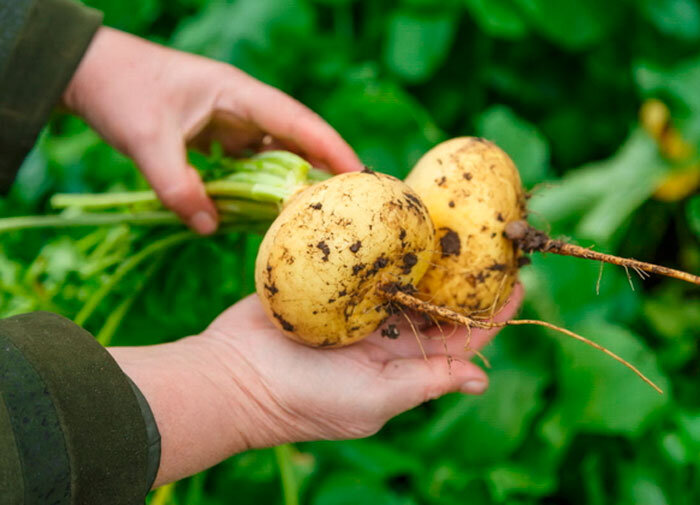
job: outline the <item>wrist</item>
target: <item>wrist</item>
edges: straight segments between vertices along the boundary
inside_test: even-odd
[[[266,393],[259,380],[249,374],[250,368],[242,357],[224,340],[204,334],[171,343],[145,347],[109,348],[110,352],[124,372],[133,380],[148,402],[161,435],[161,464],[155,481],[156,486],[199,472],[237,453],[250,449],[279,444],[286,440],[285,423],[275,422],[276,417],[266,398]]]
[[[82,90],[85,86],[85,82],[90,82],[94,77],[95,66],[101,57],[105,43],[105,39],[110,37],[109,33],[110,29],[105,27],[99,27],[95,33],[87,49],[61,97],[61,105],[73,113],[79,114],[81,98],[84,94]]]

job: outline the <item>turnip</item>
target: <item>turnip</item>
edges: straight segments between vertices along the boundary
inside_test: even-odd
[[[436,305],[452,308],[465,314],[486,314],[495,312],[506,302],[516,281],[520,258],[518,250],[504,234],[507,223],[524,219],[526,201],[518,171],[508,156],[491,142],[476,138],[456,138],[442,143],[432,149],[419,160],[406,179],[406,183],[416,191],[427,207],[436,229],[436,244],[431,267],[417,286],[422,296]]]
[[[518,268],[529,261],[521,254],[537,251],[574,256],[616,264],[638,271],[661,274],[700,285],[700,277],[684,272],[631,259],[616,257],[550,238],[545,233],[530,226],[525,220],[527,216],[526,197],[517,169],[507,154],[494,144],[484,139],[472,137],[460,137],[443,142],[429,151],[420,159],[406,179],[406,183],[415,190],[427,207],[436,228],[436,251],[432,259],[432,265],[418,285],[419,296],[437,305],[451,308],[463,314],[476,315],[495,312],[505,303],[517,278]]]
[[[392,177],[369,171],[340,175],[310,187],[290,201],[267,232],[258,252],[255,275],[257,292],[270,319],[288,336],[307,345],[322,347],[338,347],[356,342],[378,328],[391,314],[395,307],[384,298],[383,289],[386,285],[415,286],[429,267],[434,238],[434,229],[427,211],[418,197],[406,184]]]

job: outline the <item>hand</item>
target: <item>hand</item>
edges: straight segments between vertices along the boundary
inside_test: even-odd
[[[198,472],[238,452],[303,440],[360,438],[374,434],[390,418],[421,403],[453,391],[475,394],[485,392],[488,378],[479,367],[469,361],[473,354],[464,350],[468,330],[443,328],[448,338],[442,339],[438,328],[430,328],[421,341],[427,355],[425,360],[409,324],[399,324],[401,335],[396,341],[382,337],[378,332],[357,344],[345,348],[320,350],[306,347],[284,337],[272,324],[264,313],[257,297],[253,294],[222,313],[201,335],[158,346],[109,349],[119,364],[144,393],[153,411],[162,436],[162,458],[156,484],[160,485]],[[494,319],[505,320],[513,316],[522,298],[522,288],[517,286],[509,302]],[[471,329],[471,345],[474,350],[482,347],[497,332]],[[446,353],[453,358],[449,365]]]
[[[213,140],[219,141],[227,152],[236,153],[245,148],[261,148],[264,137],[272,136],[273,145],[296,151],[316,165],[338,173],[363,169],[362,165],[352,150],[324,120],[294,99],[229,65],[167,48],[110,28],[100,28],[65,92],[62,101],[73,112],[81,116],[114,147],[133,158],[163,203],[197,231],[204,234],[213,232],[216,227],[217,213],[196,171],[187,164],[186,144],[208,148]]]
[[[478,366],[469,361],[474,354],[463,349],[468,335],[466,329],[443,328],[444,339],[439,328],[433,327],[423,333],[420,345],[414,332],[404,317],[396,316],[400,337],[394,340],[381,336],[379,331],[359,343],[344,348],[320,350],[299,345],[283,336],[264,313],[258,298],[254,295],[239,302],[216,319],[204,333],[204,337],[226,343],[236,358],[222,360],[221,365],[228,369],[230,376],[254,393],[257,401],[263,401],[269,417],[256,420],[257,432],[250,435],[254,447],[264,447],[292,441],[359,438],[374,434],[391,418],[426,401],[457,391],[469,394],[481,394],[487,389],[487,376]],[[510,300],[495,320],[505,320],[513,316],[522,298],[522,289],[519,285]],[[497,332],[471,329],[471,349],[479,349]],[[427,357],[422,356],[421,344]],[[448,364],[447,354],[453,359]]]

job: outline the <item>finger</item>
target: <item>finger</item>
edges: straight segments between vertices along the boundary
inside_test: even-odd
[[[382,382],[380,388],[382,400],[389,411],[388,415],[394,415],[414,407],[426,401],[437,398],[451,392],[461,391],[466,394],[481,394],[488,388],[488,378],[483,370],[471,362],[454,360],[450,362],[445,356],[434,356],[427,359],[419,358],[401,358],[390,361],[386,364],[381,373]]]
[[[258,127],[273,136],[296,146],[308,157],[317,161],[320,165],[329,167],[332,172],[339,173],[363,170],[363,165],[353,150],[331,126],[318,115],[300,103],[279,90],[256,81],[237,91],[245,95],[238,103],[238,107],[243,107],[245,116]]]
[[[205,192],[204,185],[196,170],[187,163],[184,144],[177,134],[169,134],[163,132],[136,140],[136,147],[130,150],[135,161],[163,204],[174,212],[189,226],[200,234],[209,234],[215,232],[217,225],[217,213],[213,203]]]

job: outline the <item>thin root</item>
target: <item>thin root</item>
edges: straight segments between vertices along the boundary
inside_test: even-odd
[[[408,322],[413,332],[420,349],[423,357],[426,362],[428,359],[425,350],[420,338],[419,334],[409,316],[402,310],[401,312],[404,317]]]
[[[487,329],[520,325],[537,325],[551,329],[569,336],[603,352],[630,369],[660,394],[664,394],[662,389],[649,379],[636,367],[606,348],[586,338],[571,331],[543,321],[526,319],[527,320],[510,320],[502,322],[484,321],[476,320],[442,307],[427,303],[399,290],[393,289],[385,289],[381,291],[388,300],[416,311],[429,314],[437,318],[454,322],[469,329],[473,327]],[[472,336],[468,335],[467,346]]]

